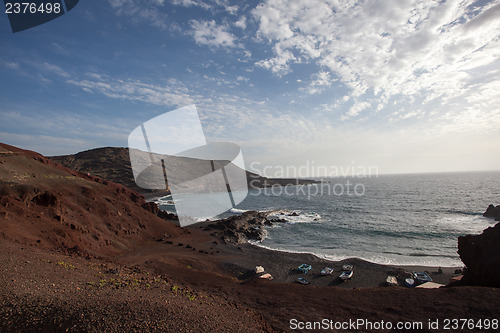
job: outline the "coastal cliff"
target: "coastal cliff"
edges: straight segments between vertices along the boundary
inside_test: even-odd
[[[462,261],[466,266],[462,280],[462,284],[469,285],[483,286],[500,287],[500,223],[497,223],[495,226],[485,229],[481,235],[468,235],[459,237],[458,242],[458,253]],[[496,217],[491,215],[493,205],[490,205],[484,216]],[[500,206],[496,206],[496,211],[499,211]]]

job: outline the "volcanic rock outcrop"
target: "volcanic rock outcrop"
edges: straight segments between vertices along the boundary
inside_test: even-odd
[[[248,211],[240,215],[236,215],[210,224],[205,227],[206,230],[215,230],[215,234],[226,243],[239,244],[247,242],[247,240],[256,240],[258,241],[263,240],[266,234],[265,226],[270,226],[273,224],[267,218],[267,213],[252,211]]]
[[[490,204],[487,209],[485,213],[483,215],[484,217],[488,217],[495,218],[496,221],[500,221],[500,205],[498,205],[495,207],[494,205]]]
[[[478,235],[470,235],[458,237],[458,253],[462,261],[466,266],[462,280],[463,284],[468,285],[500,287],[500,223],[497,223],[494,227],[490,227],[484,230],[482,234]]]

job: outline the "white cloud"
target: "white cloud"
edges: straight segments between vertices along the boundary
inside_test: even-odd
[[[312,79],[308,86],[305,90],[310,94],[316,94],[320,93],[324,91],[325,87],[329,87],[336,80],[331,78],[330,73],[325,71],[321,71],[317,73],[312,75]]]
[[[245,16],[241,16],[239,20],[234,23],[235,26],[243,30],[245,30],[247,26],[247,20]]]
[[[236,47],[235,40],[236,40],[235,36],[228,32],[228,27],[225,25],[217,25],[214,20],[208,21],[201,21],[191,20],[191,26],[192,30],[191,32],[196,42],[201,45],[205,45],[219,47]]]
[[[170,0],[168,1],[174,5],[177,5],[185,7],[189,7],[194,6],[200,7],[205,9],[209,9],[210,7],[211,6],[202,1],[196,0]],[[157,2],[161,2],[162,5],[163,3],[166,0],[156,0]]]
[[[67,79],[71,77],[71,73],[58,65],[44,61],[45,62],[35,61],[29,58],[20,58],[17,62],[9,61],[4,61],[0,58],[0,64],[6,67],[10,70],[16,71],[19,75],[30,78],[34,80],[38,81],[45,85],[52,83],[52,80],[56,78],[61,79],[59,78]]]
[[[254,100],[233,94],[224,94],[216,89],[200,91],[195,83],[185,83],[172,79],[160,85],[131,79],[112,78],[105,75],[92,73],[87,75],[83,80],[71,80],[67,82],[83,89],[115,99],[138,101],[155,105],[166,106],[170,109],[196,103],[208,141],[228,141],[238,143],[242,147],[247,165],[254,161],[267,165],[303,165],[304,161],[313,161],[318,165],[342,165],[355,160],[357,165],[377,165],[381,172],[414,171],[445,171],[458,166],[467,169],[489,168],[499,162],[497,155],[491,154],[486,162],[479,157],[498,144],[498,139],[484,140],[484,138],[498,133],[499,113],[489,112],[484,119],[482,110],[472,108],[460,111],[467,117],[455,118],[455,109],[436,119],[436,126],[429,128],[425,122],[413,128],[407,128],[403,131],[385,126],[374,128],[360,126],[355,128],[343,128],[342,124],[332,124],[326,113],[300,114],[270,108],[265,101]],[[88,119],[81,115],[54,116],[40,113],[45,118],[55,119],[50,122],[41,122],[38,118],[29,116],[19,119],[20,114],[16,112],[0,114],[9,124],[31,124],[29,128],[39,128],[39,123],[51,128],[43,129],[44,133],[59,133],[58,127],[71,132],[71,137],[81,141],[43,147],[33,145],[37,140],[57,143],[56,138],[37,138],[37,133],[21,138],[8,134],[3,135],[12,143],[44,152],[66,152],[71,146],[72,152],[104,144],[123,144],[134,122],[126,118],[103,119],[99,116]],[[371,107],[371,103],[357,99],[348,113],[348,117],[357,115]],[[500,87],[493,80],[488,90],[478,89],[476,98],[482,100]],[[464,156],[473,156],[466,163],[450,165],[449,160],[458,161]],[[500,110],[500,104],[492,100],[486,108]],[[478,149],[477,145],[471,144],[479,137],[487,144]],[[488,129],[490,131],[470,132],[470,125]],[[458,149],[455,142],[465,143]],[[106,124],[112,124],[111,128],[106,128]],[[420,116],[415,114],[412,121]],[[246,79],[242,77],[238,79],[242,82]],[[365,135],[359,136],[361,130]],[[450,155],[442,155],[444,151]]]
[[[423,112],[420,110],[416,110],[414,111],[413,111],[406,113],[401,116],[401,119],[406,119],[410,118],[417,117],[421,116]]]
[[[133,0],[109,0],[109,4],[110,3],[112,7],[117,8],[133,3]]]
[[[239,7],[235,5],[231,6],[225,6],[225,10],[230,14],[232,15],[236,15],[239,9]]]
[[[258,66],[270,70],[274,73],[280,76],[287,74],[290,70],[290,66],[292,62],[300,62],[300,59],[296,58],[291,51],[285,50],[284,52],[279,45],[275,45],[275,52],[277,56],[273,58],[259,61],[255,63]]]
[[[341,117],[341,120],[345,120],[358,115],[363,111],[372,105],[369,104],[371,103],[365,102],[358,102],[358,101],[354,103],[346,114]]]
[[[45,71],[53,73],[60,76],[64,78],[68,78],[71,76],[67,71],[63,70],[60,66],[53,64],[45,62],[40,65],[40,68],[44,70]]]
[[[95,147],[106,145],[123,146],[126,142],[129,130],[134,124],[133,120],[115,116],[110,117],[104,114],[93,114],[75,110],[71,107],[64,109],[54,109],[54,106],[46,107],[38,104],[36,109],[29,105],[4,107],[6,111],[0,110],[0,116],[3,125],[0,129],[0,135],[4,142],[39,152],[46,155],[73,153]],[[8,110],[13,107],[13,111]]]
[[[170,23],[167,15],[162,12],[159,7],[163,6],[164,1],[160,0],[150,0],[146,1],[130,0],[108,0],[115,11],[117,15],[129,17],[131,22],[135,24],[146,22],[152,26],[162,29],[167,29]]]
[[[6,67],[12,70],[18,70],[20,67],[19,63],[11,61],[5,61],[1,59],[0,58],[0,63]]]
[[[368,93],[377,95],[384,103],[394,96],[424,96],[424,104],[439,100],[443,105],[454,99],[470,100],[471,86],[478,90],[486,76],[480,67],[498,65],[500,45],[499,1],[491,1],[481,7],[473,0],[452,1],[424,0],[402,1],[398,0],[358,1],[347,2],[332,0],[266,0],[251,12],[260,25],[256,36],[272,45],[274,52],[273,56],[260,60],[256,64],[278,75],[283,75],[293,70],[293,65],[302,62],[314,63],[322,68],[317,75],[328,70],[350,89],[352,97],[360,97]],[[310,92],[317,92],[313,77]],[[348,112],[349,117],[359,113],[355,108]]]
[[[69,80],[66,82],[80,87],[87,92],[97,92],[111,98],[145,102],[156,105],[169,106],[183,106],[195,103],[195,95],[191,96],[188,89],[179,81],[172,79],[165,86],[150,84],[135,80],[124,80],[111,79],[98,75],[91,75],[94,80]]]
[[[163,85],[152,84],[137,80],[124,80],[91,73],[87,75],[88,79],[80,80],[69,80],[65,82],[80,87],[87,92],[101,94],[113,99],[136,101],[167,107],[171,109],[192,104],[196,104],[202,118],[207,121],[205,128],[208,138],[223,138],[236,141],[249,135],[248,130],[260,124],[262,136],[274,122],[275,116],[272,111],[266,108],[263,101],[249,99],[232,94],[216,93],[211,89],[200,92],[198,84],[186,84],[172,78]],[[218,83],[236,85],[249,80],[246,76],[238,76],[234,82],[224,81],[220,78],[205,77],[205,79]],[[281,116],[276,116],[277,121],[282,122]],[[295,117],[285,115],[292,121]],[[218,89],[212,85],[213,89]]]

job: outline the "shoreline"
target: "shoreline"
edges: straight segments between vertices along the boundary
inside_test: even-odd
[[[270,214],[281,212],[295,213],[293,210],[278,209],[267,211],[258,211],[246,210],[241,213],[237,213],[223,219],[201,222],[186,227],[187,230],[202,229],[209,232],[213,245],[207,253],[218,254],[216,260],[226,273],[239,280],[250,280],[260,277],[253,273],[256,266],[264,266],[265,272],[271,274],[273,282],[290,283],[296,283],[299,277],[307,278],[312,285],[319,286],[336,286],[344,288],[374,288],[387,286],[386,280],[388,276],[397,276],[397,286],[405,287],[405,278],[410,277],[411,272],[427,272],[432,278],[434,282],[445,286],[449,284],[453,278],[462,274],[464,265],[440,265],[380,263],[357,257],[349,257],[339,260],[329,259],[327,255],[318,254],[311,251],[298,252],[282,249],[275,249],[259,243],[259,240],[248,239],[248,228],[256,227],[248,221],[255,217],[265,217],[265,221],[273,221],[271,225],[284,221],[266,220]],[[244,242],[237,241],[236,244],[226,244],[227,240],[219,233],[217,237],[211,230],[218,228],[209,228],[225,221],[237,221],[236,224],[244,223],[246,230],[246,237],[243,233]],[[354,276],[346,282],[338,278],[343,264],[353,264]],[[313,264],[313,269],[305,275],[298,274],[296,268],[303,263]],[[332,276],[321,276],[320,271],[327,266],[333,268]],[[257,227],[263,229],[262,240],[266,238],[266,230],[270,225],[260,222]],[[147,201],[154,201],[164,196],[150,196]],[[233,230],[236,235],[242,231]],[[191,245],[186,245],[191,249]]]
[[[272,239],[267,240],[263,239],[263,244],[255,243],[255,245],[272,250],[293,253],[310,253],[327,260],[336,261],[343,260],[344,258],[355,257],[376,264],[398,266],[447,267],[458,268],[464,268],[460,258],[457,254],[457,240],[447,240],[446,246],[442,247],[438,244],[427,242],[431,245],[417,251],[405,246],[398,248],[396,244],[391,243],[389,247],[384,247],[382,243],[372,249],[370,246],[358,247],[355,245],[348,249],[339,248],[339,244],[335,244],[331,249],[315,242],[315,238],[308,238],[312,241],[302,246],[296,242],[284,244],[281,240],[290,241],[288,238],[281,239],[280,236],[289,237],[289,231],[282,229],[284,231],[274,230],[265,226],[266,231],[275,236],[276,242]],[[290,208],[280,209],[275,207],[270,210],[259,210],[258,213],[278,215],[268,219],[280,222],[284,222],[278,214],[280,211],[285,213],[283,219],[292,224],[312,221],[312,217],[308,215],[307,209],[302,211]],[[240,211],[228,211],[216,220],[209,221],[212,223],[216,223],[222,219],[240,216],[246,212],[253,212],[246,209]],[[289,218],[285,216],[298,211],[299,216]],[[323,241],[326,245],[328,241],[324,236]],[[325,216],[324,223],[330,222]],[[386,255],[384,251],[393,251]],[[467,233],[459,234],[464,237]],[[150,198],[151,201],[159,198]],[[419,252],[415,256],[413,252]],[[169,211],[169,207],[164,207]],[[293,230],[290,231],[293,235]],[[313,235],[310,237],[317,237]]]
[[[361,271],[366,270],[368,274],[360,275],[369,275],[370,270],[377,273],[376,279],[372,281],[365,279],[359,283],[354,283],[358,287],[375,287],[383,284],[388,276],[395,275],[394,271],[405,272],[411,272],[416,271],[433,273],[436,277],[436,282],[447,285],[450,278],[460,274],[454,272],[463,270],[464,264],[449,265],[410,263],[381,263],[360,257],[345,255],[344,259],[330,258],[326,255],[309,251],[297,251],[273,248],[261,243],[267,236],[266,229],[283,222],[285,220],[273,218],[269,219],[270,215],[284,210],[275,210],[266,212],[248,211],[242,214],[234,215],[225,219],[196,224],[188,227],[193,229],[198,228],[209,232],[211,236],[217,239],[216,243],[221,242],[225,244],[217,245],[217,252],[228,252],[232,255],[242,257],[234,259],[233,265],[239,265],[241,270],[248,271],[258,266],[264,266],[263,262],[273,268],[265,270],[278,280],[285,282],[295,282],[289,274],[285,274],[285,267],[278,267],[277,263],[288,267],[288,271],[295,269],[302,263],[310,264],[315,263],[313,270],[318,274],[323,268],[331,266],[336,274],[340,274],[340,269],[343,264],[354,262],[361,263]],[[231,250],[231,246],[236,246],[239,251]],[[399,284],[404,286],[404,279],[400,279]],[[255,261],[252,257],[260,259]],[[263,260],[266,256],[269,260]],[[324,267],[316,267],[321,264]],[[354,271],[356,276],[356,267]]]
[[[448,285],[451,278],[460,274],[454,273],[457,269],[461,270],[463,266],[411,265],[380,264],[353,257],[341,260],[330,260],[311,253],[296,253],[267,248],[248,241],[245,236],[245,242],[234,242],[224,236],[227,231],[216,227],[217,222],[227,226],[227,220],[222,221],[197,223],[184,228],[186,234],[178,237],[160,239],[142,249],[126,254],[120,258],[120,263],[128,265],[139,265],[151,268],[158,274],[172,274],[180,280],[191,279],[189,272],[173,273],[172,266],[178,266],[180,261],[182,266],[187,266],[202,272],[213,271],[242,282],[253,280],[261,280],[258,275],[254,273],[256,266],[264,266],[264,273],[269,273],[273,278],[271,283],[297,284],[297,278],[302,277],[308,279],[312,286],[325,287],[336,286],[342,288],[372,288],[385,287],[387,276],[398,276],[398,286],[406,288],[404,281],[413,271],[428,272],[434,282],[444,285]],[[338,278],[342,270],[342,264],[353,264],[354,276],[349,280],[344,282]],[[305,274],[300,274],[297,269],[300,265],[305,263],[311,265],[313,270]],[[334,268],[332,275],[323,276],[319,273],[326,267]],[[241,223],[248,228],[248,221],[233,217],[232,223]],[[194,284],[202,284],[212,290],[213,285],[203,283],[195,278]],[[259,214],[254,212],[246,216],[253,220],[258,219]],[[168,256],[179,259],[166,260]],[[232,229],[231,232],[237,233],[242,231]],[[203,257],[203,263],[200,262],[200,252]],[[441,267],[441,273],[437,272]]]
[[[392,263],[378,262],[366,258],[354,256],[353,257],[347,256],[344,258],[331,258],[326,254],[317,253],[310,251],[305,250],[303,251],[297,251],[282,249],[277,249],[267,245],[259,244],[259,242],[253,241],[248,242],[257,247],[265,249],[270,251],[274,251],[293,254],[308,254],[313,255],[321,259],[332,262],[341,262],[345,261],[349,259],[355,259],[365,261],[373,264],[386,266],[403,267],[435,268],[450,269],[464,269],[464,264],[462,263],[458,265],[441,265],[437,264],[403,263]]]
[[[225,244],[217,245],[216,249],[222,253],[222,257],[228,256],[230,258],[221,260],[221,264],[226,272],[241,280],[251,280],[259,277],[252,273],[256,266],[263,266],[265,273],[269,273],[273,278],[272,283],[296,283],[299,277],[306,278],[312,286],[350,288],[370,288],[387,287],[386,280],[388,276],[398,276],[398,286],[405,287],[404,278],[408,277],[404,273],[408,274],[414,271],[423,272],[428,272],[434,282],[448,286],[450,278],[460,275],[454,271],[463,267],[447,267],[412,265],[390,265],[373,263],[359,258],[351,258],[335,261],[324,259],[310,253],[293,253],[273,250],[260,247],[250,243],[246,244],[231,245]],[[344,264],[353,264],[353,277],[347,281],[343,281],[338,278]],[[311,265],[312,269],[307,273],[300,273],[296,268],[303,263]],[[334,268],[332,275],[323,276],[319,273],[326,267]],[[440,267],[443,273],[437,273]]]

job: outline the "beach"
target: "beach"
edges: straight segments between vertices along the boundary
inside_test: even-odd
[[[142,264],[160,274],[169,274],[184,279],[184,273],[177,273],[178,269],[170,269],[177,264],[190,266],[189,270],[200,271],[211,271],[215,274],[227,276],[242,282],[258,279],[261,274],[255,274],[255,266],[262,266],[265,273],[271,274],[273,283],[297,284],[298,277],[306,278],[312,286],[325,287],[335,287],[347,289],[387,287],[386,280],[388,276],[402,276],[404,272],[410,273],[414,271],[428,272],[436,283],[447,285],[451,277],[459,275],[454,271],[463,269],[460,267],[397,266],[377,264],[355,258],[351,258],[340,261],[332,261],[320,258],[312,254],[302,253],[292,253],[267,249],[250,243],[234,244],[227,244],[218,237],[214,236],[210,230],[205,230],[206,226],[193,225],[185,228],[188,233],[175,237],[162,239],[139,250],[125,255],[119,258],[120,263],[129,265]],[[352,264],[354,273],[351,279],[344,281],[338,278],[344,264]],[[311,265],[312,269],[306,273],[299,272],[297,268],[304,263]],[[321,270],[326,267],[333,267],[333,274],[325,276],[321,275]],[[404,278],[398,278],[398,285],[404,288]],[[175,255],[180,257],[172,262],[171,256]],[[202,262],[197,259],[200,255],[204,258]],[[438,273],[440,267],[442,272]]]

